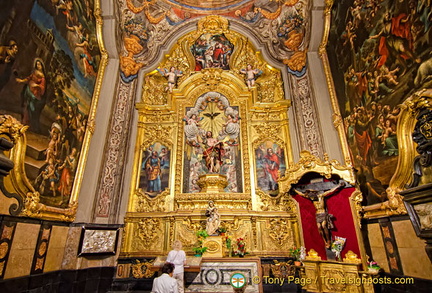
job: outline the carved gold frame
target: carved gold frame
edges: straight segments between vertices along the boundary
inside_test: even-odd
[[[74,220],[78,205],[78,198],[89,149],[90,144],[90,140],[94,132],[95,126],[96,107],[98,103],[103,79],[108,61],[108,54],[105,48],[102,36],[102,26],[103,24],[100,0],[96,0],[94,5],[94,14],[96,21],[96,31],[97,39],[101,55],[99,70],[96,79],[90,110],[88,114],[88,121],[82,146],[81,153],[76,172],[70,199],[67,208],[58,208],[40,203],[40,193],[33,187],[25,174],[24,163],[26,148],[26,131],[29,126],[24,126],[18,121],[12,117],[4,114],[0,119],[0,135],[6,137],[16,145],[9,152],[9,157],[15,164],[9,175],[5,178],[4,183],[8,191],[17,195],[16,199],[10,201],[10,206],[16,206],[15,200],[19,202],[15,216],[24,216],[52,220],[71,222]]]

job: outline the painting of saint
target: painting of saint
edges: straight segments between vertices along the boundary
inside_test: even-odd
[[[165,146],[159,143],[155,143],[148,147],[142,154],[142,159],[140,167],[140,179],[139,188],[141,188],[143,192],[151,197],[155,197],[163,191],[168,187],[168,181],[170,165],[170,153],[169,149]]]
[[[230,58],[233,52],[234,48],[233,44],[226,38],[224,34],[213,35],[209,34],[202,34],[191,47],[191,52],[195,58],[195,71],[199,71],[205,68],[221,68],[225,70],[230,70],[229,64]]]
[[[284,152],[282,148],[270,141],[267,141],[259,146],[255,151],[255,155],[257,174],[256,173],[258,187],[263,191],[275,196],[279,194],[279,187],[278,182],[279,176],[283,176],[285,172],[286,167],[285,163]]]

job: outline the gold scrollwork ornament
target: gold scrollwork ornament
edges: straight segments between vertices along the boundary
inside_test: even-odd
[[[151,278],[155,273],[156,272],[151,270],[153,263],[151,262],[141,262],[138,260],[136,260],[136,263],[131,265],[132,271],[132,276],[137,279],[147,278]]]

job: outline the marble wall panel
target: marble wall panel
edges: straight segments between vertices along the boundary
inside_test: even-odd
[[[50,241],[47,254],[44,268],[44,272],[48,272],[53,271],[60,270],[65,250],[66,243],[69,227],[57,226],[53,226],[52,229]]]
[[[389,268],[386,253],[384,246],[384,244],[380,230],[380,227],[378,223],[373,223],[375,224],[369,224],[368,227],[368,231],[369,241],[372,252],[372,256],[375,262],[376,261],[385,271],[389,272]]]
[[[30,273],[39,232],[40,226],[39,224],[26,223],[17,223],[16,229],[11,249],[9,258],[4,277],[5,279],[12,278],[29,275]]]
[[[432,279],[432,265],[425,251],[425,241],[416,236],[411,221],[406,220],[404,221],[397,221],[392,223],[399,251],[401,257],[404,274],[410,276],[427,279]]]

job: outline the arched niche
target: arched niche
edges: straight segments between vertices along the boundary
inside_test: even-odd
[[[344,248],[341,253],[341,260],[349,262],[354,261],[362,262],[365,267],[366,263],[364,247],[360,229],[360,216],[362,196],[360,191],[355,188],[355,180],[353,170],[351,166],[344,166],[335,160],[328,160],[327,156],[322,160],[312,155],[307,150],[300,153],[300,159],[297,164],[290,166],[283,177],[279,180],[279,184],[284,197],[292,197],[298,203],[300,220],[302,229],[302,239],[311,259],[322,260],[330,259],[331,255],[326,249],[326,244],[319,231],[318,219],[320,211],[318,204],[318,197],[314,198],[307,195],[307,190],[317,191],[318,195],[330,191],[327,196],[322,198],[326,214],[333,214],[334,228],[330,229],[332,241],[337,237],[341,237],[346,239],[346,243]]]

